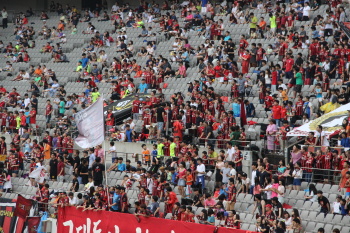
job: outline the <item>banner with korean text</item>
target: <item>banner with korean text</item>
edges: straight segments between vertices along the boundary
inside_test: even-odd
[[[75,115],[75,121],[79,132],[79,136],[75,140],[76,144],[82,148],[86,149],[92,147],[99,145],[104,141],[104,126],[103,103],[103,99],[101,96],[97,101],[87,108],[80,111]]]
[[[57,233],[80,233],[84,232],[97,233],[191,233],[195,232],[206,233],[214,233],[216,228],[213,226],[194,223],[183,222],[172,220],[163,219],[151,217],[148,218],[144,217],[140,217],[140,221],[133,215],[113,212],[88,210],[83,212],[81,209],[77,209],[74,207],[65,207],[63,208],[59,208],[57,224],[58,226]],[[247,233],[251,231],[231,229],[219,227],[216,232],[219,233]]]

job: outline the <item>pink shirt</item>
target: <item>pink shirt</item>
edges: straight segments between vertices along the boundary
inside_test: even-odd
[[[272,190],[271,197],[271,198],[276,197],[278,197],[278,193],[273,191]],[[272,188],[277,189],[278,189],[279,185],[278,183],[274,183],[272,186]]]
[[[95,153],[96,157],[100,157],[101,159],[101,163],[105,162],[104,161],[104,151],[102,148],[98,150],[95,150]]]
[[[186,76],[186,69],[185,65],[181,66],[179,68],[179,74],[184,76],[185,78]]]
[[[207,199],[204,201],[205,207],[214,206],[215,206],[216,202],[213,198],[210,200]]]

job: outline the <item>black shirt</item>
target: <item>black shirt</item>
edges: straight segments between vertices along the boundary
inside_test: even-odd
[[[76,193],[79,189],[79,183],[77,179],[73,179],[72,182],[73,183],[72,187],[76,186],[75,187],[74,190]]]
[[[38,108],[38,102],[37,98],[33,98],[31,101],[31,105],[37,112]]]
[[[165,113],[165,111],[163,107],[158,107],[157,110],[157,122],[164,122],[163,113]]]
[[[80,164],[80,157],[79,156],[75,156],[73,159],[73,164],[72,164],[76,169]]]
[[[88,179],[89,175],[87,174],[88,175],[83,175],[80,173],[88,173],[88,165],[85,166],[81,164],[78,168],[78,177],[79,175],[82,179],[82,182],[84,185],[88,183]]]
[[[203,207],[202,202],[201,203],[200,198],[203,196],[200,194],[196,195],[193,197],[193,202],[195,206],[199,207]]]
[[[92,167],[93,175],[94,180],[103,180],[103,174],[105,170],[105,166],[103,164],[99,163],[94,163]]]
[[[273,210],[275,213],[276,217],[279,217],[279,209],[281,209],[281,218],[283,215],[283,207],[281,203],[279,202],[278,201],[276,205],[273,205]]]
[[[318,203],[321,205],[321,209],[331,211],[328,209],[328,205],[330,206],[329,200],[324,196],[320,197],[318,197]]]
[[[265,179],[266,177],[270,177],[270,174],[266,171],[262,172],[261,172],[259,176],[260,176],[259,179],[260,185],[261,187],[265,187],[264,182],[265,184]]]
[[[339,104],[347,104],[349,99],[349,95],[347,93],[344,93],[340,94],[338,98]],[[339,101],[339,99],[346,99],[343,101]]]
[[[57,159],[51,159],[49,164],[50,166],[50,175],[51,179],[52,177],[56,177],[53,179],[56,179],[57,175],[57,163],[58,163]]]

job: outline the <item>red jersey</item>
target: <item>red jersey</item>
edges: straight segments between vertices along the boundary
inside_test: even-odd
[[[298,116],[302,116],[304,111],[303,110],[303,101],[302,100],[297,102],[296,103],[296,115]]]
[[[265,50],[262,48],[258,48],[256,54],[256,61],[264,60],[263,59],[265,53]]]
[[[288,44],[285,42],[281,44],[279,49],[278,54],[280,56],[284,56],[286,52],[286,51],[288,48]]]
[[[30,116],[31,114],[30,120],[30,124],[36,124],[36,113],[37,115],[36,110],[32,110],[31,112],[30,110]]]
[[[285,72],[290,72],[291,71],[294,64],[294,60],[291,58],[290,58],[286,60],[286,63]]]
[[[324,169],[322,168],[324,168],[325,160],[325,156],[323,155],[319,155],[321,156],[317,156],[316,159],[316,165],[315,163],[316,168]]]
[[[270,96],[265,96],[265,106],[266,108],[270,108],[272,106],[273,102],[273,98]]]
[[[249,44],[245,39],[241,39],[239,45],[239,47],[243,49],[247,48]]]
[[[132,106],[132,112],[135,113],[139,113],[140,106],[141,102],[140,100],[134,100]]]
[[[332,169],[332,164],[333,158],[332,153],[327,153],[324,157],[324,169]]]
[[[304,167],[309,168],[311,169],[307,169],[304,171],[311,173],[312,171],[311,167],[312,168],[313,168],[314,160],[314,158],[313,157],[307,158],[307,160],[305,162]]]
[[[277,105],[276,107],[276,105],[272,107],[272,113],[273,119],[277,120],[281,119],[281,110],[282,110],[281,106]]]
[[[51,104],[47,104],[45,110],[45,114],[46,116],[51,115],[53,108]]]

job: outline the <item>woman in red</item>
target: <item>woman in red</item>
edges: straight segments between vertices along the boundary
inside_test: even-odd
[[[177,201],[178,203],[178,200],[176,194],[173,192],[171,187],[167,187],[166,190],[166,201],[164,202],[166,207],[166,213],[172,213],[173,209],[174,206]]]
[[[244,55],[239,58],[242,60],[242,74],[245,74],[249,72],[249,68],[250,60],[251,56],[249,50],[245,50],[245,51]]]
[[[306,182],[310,183],[311,182],[312,174],[313,170],[312,169],[314,166],[315,159],[314,158],[314,153],[310,152],[308,152],[307,155],[307,160],[306,160],[304,165],[303,166],[307,169],[302,169],[304,170],[305,178]]]
[[[321,150],[317,150],[316,152],[315,163],[315,168],[316,166],[314,180],[316,182],[320,182],[324,177],[324,171],[318,169],[324,169],[325,159],[325,155],[322,154]]]
[[[330,148],[329,146],[326,150],[324,158],[324,169],[329,169],[325,171],[324,182],[327,183],[328,183],[328,182],[332,176],[332,172],[330,171],[332,168],[333,160],[333,156]]]

